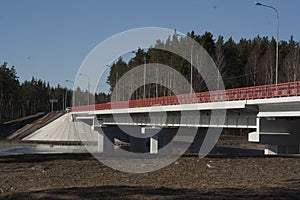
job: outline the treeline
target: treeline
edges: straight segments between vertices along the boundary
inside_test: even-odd
[[[253,39],[241,39],[237,43],[230,37],[226,42],[223,36],[218,36],[216,40],[210,32],[206,32],[202,35],[197,35],[193,32],[186,34],[196,41],[208,52],[215,62],[220,72],[226,88],[235,88],[249,86],[254,86],[275,83],[275,70],[276,42],[274,38],[262,37],[258,36]],[[160,63],[171,67],[175,69],[183,75],[189,82],[191,77],[190,63],[178,56],[169,52],[160,50],[154,48],[163,46],[168,47],[175,46],[186,42],[186,38],[182,37],[179,38],[176,34],[168,38],[165,42],[159,41],[151,48],[147,50],[139,49],[135,52],[135,56],[128,62],[124,62],[122,58],[112,64],[110,73],[108,77],[107,82],[110,86],[112,92],[119,78],[128,71],[139,65],[143,65],[145,62],[150,63]],[[278,82],[288,82],[300,80],[300,48],[298,43],[291,37],[289,41],[280,41],[279,46],[279,61]],[[164,86],[155,84],[149,84],[146,86],[145,97],[153,97],[170,95],[172,92]],[[207,90],[206,85],[200,74],[194,69],[192,73],[193,81],[192,83],[194,91],[198,92]],[[144,88],[140,86],[131,97],[131,99],[138,99],[143,98]],[[171,78],[167,84],[170,89],[178,81]],[[118,95],[118,100],[123,100],[122,95]],[[118,94],[122,94],[121,90]],[[217,78],[215,77],[217,83]]]
[[[27,81],[20,83],[18,79],[17,73],[14,66],[8,68],[8,63],[4,62],[0,67],[0,122],[1,122],[18,118],[38,113],[39,112],[49,112],[51,108],[50,106],[49,99],[57,99],[59,102],[54,104],[54,110],[62,110],[66,106],[70,106],[71,95],[71,91],[67,90],[67,88],[63,88],[59,85],[55,87],[50,87],[50,84],[40,79],[33,78],[29,81]],[[65,96],[67,93],[67,102]]]
[[[7,62],[4,62],[0,67],[0,123],[11,120],[35,114],[41,112],[48,113],[46,112],[51,112],[51,103],[48,101],[51,99],[56,99],[58,102],[53,104],[53,111],[63,110],[67,107],[70,107],[72,104],[72,97],[73,91],[65,87],[64,88],[58,85],[52,88],[48,82],[32,77],[31,81],[25,81],[22,83],[20,83],[16,70],[14,66],[9,67]],[[110,101],[109,94],[100,93],[93,95],[90,94],[90,98],[95,98],[95,103],[101,103]],[[76,92],[81,96],[77,97],[83,101],[82,105],[86,104],[85,100],[86,100],[87,91],[81,91],[79,87]]]
[[[233,88],[249,86],[254,86],[275,83],[275,68],[276,42],[274,38],[262,37],[258,36],[253,39],[242,39],[236,43],[231,37],[225,41],[223,37],[219,35],[216,40],[211,33],[206,32],[202,35],[196,35],[193,31],[187,35],[192,38],[205,48],[215,62],[220,72],[226,88]],[[5,61],[0,67],[0,122],[2,122],[42,112],[51,112],[50,98],[59,100],[54,105],[54,110],[61,110],[72,105],[71,101],[72,97],[72,91],[59,85],[52,87],[44,80],[33,78],[31,80],[20,83],[14,66],[9,67]],[[127,62],[121,58],[112,64],[107,80],[112,92],[120,78],[127,72],[137,66],[147,63],[160,63],[171,67],[180,73],[189,81],[191,75],[190,64],[179,56],[169,52],[158,49],[154,47],[171,47],[186,42],[186,38],[175,35],[168,38],[165,42],[159,41],[151,48],[145,50],[139,49],[135,52],[135,56]],[[300,80],[300,45],[291,37],[289,41],[280,41],[279,46],[279,82],[287,82]],[[165,82],[164,86],[159,84],[147,84],[145,88],[142,86],[134,90],[129,99],[137,99],[171,95],[173,94],[171,89],[177,86],[188,87],[179,83],[177,79],[167,74],[159,72],[155,74],[146,74],[150,77],[163,78]],[[110,94],[101,93],[95,94],[89,94],[88,91],[81,91],[79,87],[76,92],[77,96],[77,101],[74,105],[86,105],[93,97],[96,103],[106,102],[110,101]],[[192,72],[192,85],[195,92],[207,91],[205,82],[195,68]],[[117,88],[116,100],[126,100],[128,97],[121,92],[127,87],[131,87],[131,85],[126,84],[121,87]],[[131,80],[141,79],[144,77],[130,77]],[[215,77],[217,84],[219,80]]]

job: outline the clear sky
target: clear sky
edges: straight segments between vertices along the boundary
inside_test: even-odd
[[[15,66],[21,82],[25,80],[30,80],[32,76],[48,81],[54,86],[58,84],[70,87],[65,81],[66,79],[73,80],[80,65],[89,52],[98,44],[112,35],[129,29],[143,27],[161,27],[178,30],[184,34],[193,30],[198,34],[202,34],[206,31],[211,32],[216,39],[218,35],[222,35],[227,39],[231,36],[237,41],[242,38],[251,39],[258,35],[273,37],[276,32],[276,16],[274,11],[267,8],[254,6],[256,0],[150,0],[146,1],[140,0],[36,0],[0,0],[0,63],[6,61],[11,65]],[[288,40],[292,34],[296,41],[300,41],[300,28],[299,24],[300,14],[300,0],[263,0],[259,2],[276,7],[280,13],[280,40]]]

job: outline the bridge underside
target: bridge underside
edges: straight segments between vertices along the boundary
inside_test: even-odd
[[[222,117],[217,115],[212,119],[210,111],[191,111],[187,112],[182,116],[180,112],[170,112],[160,113],[156,112],[150,113],[136,113],[128,115],[126,114],[114,114],[98,115],[94,118],[81,116],[73,117],[88,124],[89,123],[98,134],[98,152],[114,152],[116,140],[130,144],[129,151],[132,152],[140,152],[157,154],[177,153],[184,149],[190,149],[192,152],[206,154],[200,150],[209,127],[212,132],[221,132],[223,128],[237,128],[256,129],[256,119],[257,111],[255,110],[237,109],[233,110],[227,111],[225,119],[223,116],[224,124],[221,123]],[[220,134],[216,136],[212,133],[210,139],[213,144],[210,151],[216,143]],[[184,133],[184,137],[177,137],[178,130]]]
[[[273,100],[268,99],[250,100],[241,105],[236,106],[226,110],[226,117],[217,114],[212,117],[213,110],[209,110],[203,106],[198,108],[203,110],[192,110],[184,111],[184,115],[179,111],[170,111],[171,106],[166,112],[163,112],[164,108],[159,108],[163,111],[158,112],[156,106],[152,112],[150,107],[147,112],[137,112],[138,108],[129,114],[125,112],[117,113],[99,111],[91,124],[99,133],[99,151],[104,152],[112,149],[108,142],[117,139],[130,143],[130,151],[139,152],[162,153],[161,149],[172,141],[177,131],[178,127],[186,128],[186,131],[194,129],[197,133],[196,138],[193,142],[194,146],[192,151],[197,152],[202,144],[204,136],[203,131],[209,128],[220,129],[227,128],[252,129],[256,131],[249,133],[248,142],[254,142],[266,145],[265,154],[300,154],[300,107],[299,98],[291,97],[285,98],[277,98]],[[137,134],[137,137],[129,136],[116,128],[121,126],[130,128],[129,132]],[[153,135],[151,132],[156,131],[156,129],[161,129],[160,134]],[[74,118],[80,117],[79,115],[74,113]],[[140,138],[141,134],[145,136]],[[131,127],[139,127],[138,129]]]
[[[256,129],[256,121],[257,111],[243,109],[237,109],[235,110],[228,110],[226,113],[226,117],[222,116],[223,113],[219,114],[215,114],[213,118],[211,111],[188,111],[183,114],[180,112],[167,112],[163,113],[159,112],[146,113],[122,114],[115,114],[97,115],[97,118],[100,123],[104,125],[137,125],[144,126],[167,127],[201,127],[206,128],[210,127],[221,128],[239,128]]]
[[[185,137],[176,137],[176,134],[179,128],[165,128],[141,127],[126,125],[128,126],[118,126],[113,125],[109,126],[94,126],[94,130],[99,131],[98,144],[98,151],[106,153],[113,153],[115,150],[115,142],[116,140],[129,143],[130,145],[128,151],[137,153],[168,154],[180,154],[181,151],[185,151],[186,149],[191,148],[193,152],[198,153],[199,151],[206,133],[206,130],[203,128],[189,128],[185,127],[180,129],[186,133]],[[127,132],[130,131],[130,134]]]

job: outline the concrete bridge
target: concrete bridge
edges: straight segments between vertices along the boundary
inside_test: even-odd
[[[177,142],[187,141],[192,143],[194,152],[198,152],[204,142],[206,134],[214,134],[206,131],[209,129],[220,131],[225,128],[230,128],[245,129],[249,130],[249,135],[248,140],[251,142],[265,144],[265,154],[300,154],[300,82],[291,82],[275,85],[267,85],[198,93],[145,99],[114,102],[85,106],[73,107],[70,113],[74,122],[82,121],[91,126],[96,133],[98,145],[98,151],[103,152],[109,152],[114,151],[114,139],[130,143],[130,151],[136,152],[162,153],[165,151],[169,151],[171,147],[165,148],[172,140],[176,139],[176,134],[178,130],[183,131],[187,137]],[[191,132],[195,132],[194,138],[189,137]]]

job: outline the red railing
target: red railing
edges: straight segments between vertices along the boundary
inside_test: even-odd
[[[258,86],[250,87],[239,88],[224,90],[217,90],[209,92],[201,92],[193,94],[183,94],[175,96],[167,96],[155,98],[151,98],[135,100],[124,101],[118,102],[114,102],[99,104],[84,106],[80,106],[72,107],[70,111],[74,111],[103,110],[110,109],[125,108],[146,107],[152,106],[171,105],[182,104],[201,103],[223,101],[245,100],[252,99],[259,99],[281,97],[296,96],[300,95],[300,81],[296,82],[291,82],[278,84],[277,87],[275,84]]]

